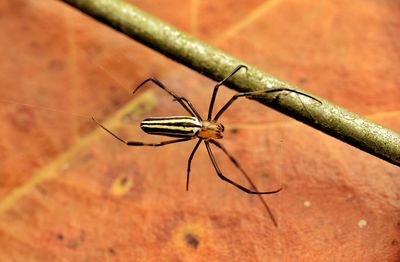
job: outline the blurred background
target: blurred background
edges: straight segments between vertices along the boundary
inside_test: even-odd
[[[257,198],[246,194],[217,178],[205,149],[201,146],[192,163],[190,191],[185,190],[187,160],[196,141],[155,148],[126,147],[96,126],[90,118],[94,116],[125,139],[140,141],[160,141],[165,138],[146,135],[139,128],[140,121],[147,117],[186,114],[179,105],[159,89],[150,84],[134,97],[130,92],[138,83],[153,75],[177,93],[190,99],[202,115],[206,115],[214,82],[180,65],[94,20],[60,1],[15,0],[0,2],[0,119],[0,261],[244,261],[398,261],[400,255],[399,168],[367,154],[257,103],[244,99],[234,104],[221,118],[226,130],[222,143],[237,158],[261,190],[283,189],[280,193],[264,197],[280,225],[276,229]],[[249,63],[394,130],[400,130],[400,1],[365,1],[257,0],[245,1],[146,1],[129,1],[157,17]],[[214,148],[217,159],[224,174],[244,185],[245,181],[229,160]],[[224,104],[235,92],[222,87],[218,96],[216,108]]]

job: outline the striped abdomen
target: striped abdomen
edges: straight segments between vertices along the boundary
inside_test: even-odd
[[[197,135],[201,128],[201,122],[197,118],[188,116],[174,116],[172,117],[154,117],[145,119],[142,121],[140,126],[143,131],[149,134],[169,136],[176,137],[192,137]]]

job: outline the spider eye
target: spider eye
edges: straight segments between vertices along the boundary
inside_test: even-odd
[[[221,123],[221,132],[224,132],[224,127]]]

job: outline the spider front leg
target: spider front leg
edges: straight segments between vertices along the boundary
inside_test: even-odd
[[[216,84],[214,88],[212,96],[209,107],[207,120],[211,120],[212,116],[213,107],[215,102],[216,97],[219,87],[224,84],[235,74],[242,68],[246,69],[247,72],[248,68],[244,65],[239,65],[224,79]]]
[[[103,129],[110,134],[115,138],[125,144],[129,146],[153,146],[157,147],[158,146],[162,146],[175,143],[181,142],[188,141],[195,138],[196,137],[192,137],[182,138],[172,140],[164,141],[153,143],[146,143],[138,141],[127,141],[121,138],[111,131],[99,123],[96,119],[92,117],[92,120]]]
[[[213,120],[218,120],[221,115],[229,108],[234,101],[240,97],[256,97],[259,95],[270,93],[286,91],[288,91],[299,94],[314,100],[321,104],[323,103],[319,100],[307,94],[301,92],[294,89],[286,88],[273,88],[275,89],[263,90],[256,91],[241,93],[235,94],[219,111],[215,116]]]

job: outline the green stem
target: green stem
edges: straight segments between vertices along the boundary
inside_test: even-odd
[[[320,100],[322,104],[303,96],[291,93],[272,93],[256,99],[260,102],[341,140],[362,150],[396,165],[400,166],[400,134],[357,115],[314,95],[308,93],[292,85],[266,73],[196,39],[176,29],[162,21],[121,0],[62,0],[74,7],[138,41],[158,51],[174,60],[187,66],[217,81],[221,80],[239,64],[246,64],[250,70],[246,72],[240,72],[227,83],[229,87],[241,92],[246,92],[281,87],[296,89]]]

